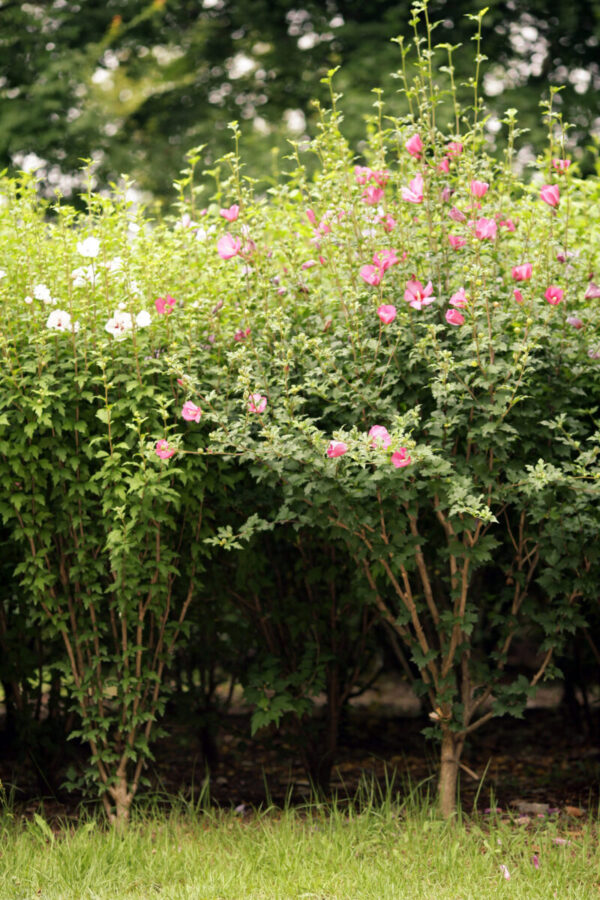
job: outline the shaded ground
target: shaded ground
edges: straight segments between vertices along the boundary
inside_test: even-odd
[[[478,809],[494,806],[533,815],[555,809],[599,810],[600,744],[559,702],[561,689],[545,688],[538,692],[535,705],[527,709],[523,720],[508,717],[493,721],[474,734],[464,756],[465,765],[478,777],[484,776],[482,784],[464,772],[460,776],[463,809],[471,812],[476,795]],[[411,785],[425,783],[434,793],[437,747],[420,734],[429,722],[421,713],[418,702],[404,685],[389,683],[356,701],[345,717],[341,731],[341,746],[331,788],[339,796],[354,796],[362,779],[375,780],[383,787],[392,780],[394,788],[404,795]],[[210,776],[210,801],[240,810],[267,803],[302,802],[310,797],[310,786],[300,761],[284,734],[262,734],[250,739],[249,711],[235,704],[218,734],[218,761]],[[156,759],[148,773],[154,791],[163,796],[180,794],[199,799],[206,768],[199,735],[190,732],[190,726],[166,719],[167,736],[156,742]],[[42,796],[47,813],[60,815],[73,815],[80,798],[56,787],[63,781],[66,756],[55,759],[50,782],[44,780],[40,757],[32,759],[4,752],[0,757],[0,777],[8,793],[13,785],[14,802],[21,811],[35,811]],[[598,709],[591,710],[598,722]]]

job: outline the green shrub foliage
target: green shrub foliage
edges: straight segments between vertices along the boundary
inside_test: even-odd
[[[580,179],[568,152],[568,132],[550,101],[544,106],[550,140],[531,171],[521,172],[514,157],[515,110],[493,126],[504,130],[506,154],[500,162],[486,154],[486,115],[479,98],[479,31],[472,107],[461,111],[453,93],[437,90],[436,65],[452,70],[452,47],[432,48],[430,29],[414,41],[417,77],[397,76],[412,113],[401,121],[387,116],[378,92],[364,147],[370,165],[356,168],[340,132],[335,92],[330,110],[321,110],[321,135],[307,147],[292,147],[287,183],[256,197],[236,150],[204,175],[215,180],[214,203],[200,211],[195,204],[199,150],[179,180],[180,220],[146,221],[127,202],[127,190],[110,198],[88,193],[84,215],[57,204],[43,210],[31,180],[4,181],[1,225],[4,316],[0,438],[1,512],[20,560],[14,572],[37,617],[63,638],[72,697],[81,718],[79,733],[92,747],[91,768],[110,815],[123,818],[141,777],[152,726],[166,699],[164,669],[185,627],[186,610],[201,593],[207,560],[223,550],[242,551],[210,570],[211,597],[249,609],[257,588],[276,576],[281,544],[309,546],[322,587],[342,578],[349,586],[346,645],[363,654],[365,618],[379,617],[408,655],[442,750],[440,788],[443,813],[452,813],[459,756],[468,734],[495,715],[520,714],[538,681],[552,672],[552,656],[585,618],[586,603],[595,600],[599,432],[595,420],[599,387],[599,181]],[[265,658],[246,683],[267,722],[291,710],[303,716],[312,684],[323,684],[327,655],[304,670],[315,645],[293,643],[304,627],[325,648],[327,601],[311,598],[310,580],[297,588],[302,604],[318,603],[322,619],[273,599],[263,639],[281,614],[275,664]],[[539,642],[539,658],[532,676],[507,677],[507,654],[524,629]],[[300,662],[291,672],[280,638],[287,633]],[[454,111],[450,130],[435,123],[441,105]],[[334,546],[339,570],[332,575],[326,556]],[[342,663],[351,682],[362,661]]]

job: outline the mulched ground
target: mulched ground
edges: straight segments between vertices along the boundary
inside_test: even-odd
[[[483,784],[461,773],[461,795],[464,811],[471,812],[477,794],[477,809],[495,807],[533,816],[555,810],[576,815],[578,810],[597,812],[600,801],[600,742],[559,703],[560,690],[544,689],[537,698],[543,704],[527,709],[523,719],[505,718],[491,722],[473,735],[464,755],[464,763],[479,776],[484,775]],[[391,781],[401,797],[418,783],[434,792],[437,746],[423,738],[421,731],[429,723],[405,688],[396,684],[371,692],[349,710],[342,725],[340,751],[331,786],[338,797],[354,797],[362,779],[375,780],[383,788]],[[282,734],[263,734],[250,739],[249,712],[236,704],[225,720],[217,738],[219,756],[210,778],[210,798],[212,803],[246,812],[261,805],[305,802],[310,796],[309,782],[297,756]],[[20,812],[32,814],[43,798],[45,813],[51,816],[74,816],[81,798],[59,789],[67,756],[55,758],[50,779],[45,781],[39,759],[4,751],[0,752],[0,778],[8,794],[13,787],[13,802]],[[160,796],[199,797],[206,768],[199,738],[176,720],[165,720],[167,735],[155,745],[156,759],[148,773],[153,789]],[[595,708],[596,725],[600,724],[600,716]]]

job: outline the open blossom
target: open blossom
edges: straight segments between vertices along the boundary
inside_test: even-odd
[[[202,415],[202,409],[191,401],[186,401],[183,405],[181,414],[185,421],[190,421],[199,422]]]
[[[383,225],[384,229],[386,233],[390,233],[396,226],[397,222],[390,214],[386,214],[383,218],[378,219]]]
[[[465,238],[455,235],[450,234],[448,237],[449,242],[452,248],[456,250],[463,247],[467,244],[467,240]]]
[[[359,274],[368,285],[377,286],[380,284],[383,277],[383,271],[379,266],[373,265],[366,265],[360,268]]]
[[[560,194],[558,185],[544,185],[540,191],[540,198],[551,207],[558,207],[560,199]]]
[[[586,299],[596,299],[600,298],[600,286],[592,282],[590,282],[586,290],[584,297]]]
[[[385,426],[375,425],[370,428],[368,433],[368,437],[371,438],[371,447],[375,449],[379,447],[386,449],[391,445],[391,438]]]
[[[402,189],[402,199],[407,202],[418,203],[423,203],[423,194],[424,184],[422,175],[419,173],[409,182],[409,186]]]
[[[544,295],[547,301],[552,305],[557,305],[563,300],[564,292],[561,288],[555,285],[550,285],[547,289]]]
[[[445,174],[449,173],[449,159],[445,156],[437,166],[437,170]]]
[[[407,454],[407,450],[404,446],[398,450],[393,452],[391,456],[391,460],[392,465],[396,468],[402,468],[410,465],[411,461],[411,457]]]
[[[380,203],[384,196],[384,191],[381,187],[373,185],[369,185],[362,194],[362,197],[367,205],[376,205]]]
[[[4,269],[0,269],[0,280],[6,277],[7,273]]]
[[[380,319],[383,324],[389,324],[395,320],[397,313],[395,306],[391,305],[384,304],[377,309],[377,313]]]
[[[152,321],[150,313],[145,310],[141,310],[136,316],[135,320],[137,328],[144,328],[150,326]]]
[[[248,402],[248,408],[249,412],[258,414],[262,413],[265,409],[267,405],[267,398],[259,393],[254,393],[250,395]]]
[[[404,293],[404,300],[413,308],[420,310],[424,307],[434,302],[435,298],[432,294],[432,284],[430,280],[424,288],[420,281],[415,280],[411,280],[406,283],[406,289]]]
[[[424,146],[422,140],[418,134],[416,134],[409,139],[405,144],[405,148],[411,156],[416,158],[420,158]]]
[[[228,208],[224,208],[220,209],[220,215],[229,222],[233,222],[237,220],[240,212],[240,208],[238,204],[234,204]]]
[[[239,329],[235,332],[233,337],[236,342],[241,342],[245,340],[251,333],[251,328],[249,327],[245,329]]]
[[[445,316],[446,320],[450,325],[457,326],[463,325],[465,321],[465,317],[460,313],[458,309],[450,309],[446,311]]]
[[[70,331],[75,332],[79,331],[79,322],[72,323],[71,317],[69,313],[59,309],[54,309],[49,315],[46,323],[46,327],[53,330],[64,331]]]
[[[217,250],[218,254],[222,259],[227,260],[234,257],[239,254],[242,248],[242,240],[236,236],[235,238],[228,232],[220,238],[217,243]]]
[[[521,265],[515,266],[512,270],[512,277],[517,281],[525,281],[530,279],[532,275],[532,263],[525,263]]]
[[[473,196],[478,198],[482,198],[487,192],[490,184],[482,181],[474,180],[470,184],[470,190]]]
[[[384,272],[390,267],[399,263],[400,261],[397,256],[395,250],[391,249],[387,249],[385,250],[375,252],[373,259],[374,263]]]
[[[175,454],[176,450],[169,445],[168,441],[164,439],[159,439],[156,444],[155,449],[156,454],[162,459],[168,459]]]
[[[389,180],[390,174],[388,170],[371,170],[371,177],[375,182],[375,183],[381,187],[385,187],[385,186]]]
[[[486,239],[494,240],[497,233],[497,226],[495,220],[486,218],[481,218],[476,222],[475,229],[475,234],[477,238],[481,240]]]
[[[329,458],[335,458],[343,456],[347,452],[348,448],[347,444],[341,441],[336,441],[332,440],[328,445],[326,453]]]
[[[116,310],[113,317],[108,320],[105,326],[105,330],[117,340],[122,340],[127,336],[128,332],[132,331],[132,318],[129,312],[120,310]]]
[[[100,247],[100,243],[98,239],[93,237],[89,237],[77,243],[77,252],[82,256],[89,258],[94,258],[98,256]]]
[[[498,226],[506,228],[510,232],[514,232],[516,229],[516,225],[512,219],[500,219],[498,222]]]
[[[464,287],[461,287],[457,292],[452,295],[449,302],[453,306],[459,308],[465,308],[468,304],[468,299]]]
[[[566,172],[571,164],[571,160],[558,158],[552,158],[552,164],[555,169],[560,172]]]
[[[155,300],[155,306],[158,313],[162,315],[167,315],[171,313],[176,303],[175,298],[170,295],[166,295],[165,297],[160,297]]]
[[[41,283],[34,285],[33,290],[33,296],[37,299],[41,301],[46,304],[52,304],[52,298],[51,293],[48,287],[45,284]]]

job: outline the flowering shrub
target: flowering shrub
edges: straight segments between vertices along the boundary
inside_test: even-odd
[[[37,615],[64,637],[71,687],[108,812],[124,818],[141,776],[153,721],[164,705],[163,673],[200,582],[205,556],[218,547],[244,550],[269,545],[254,536],[279,525],[278,542],[295,529],[311,547],[345,547],[344,571],[369,615],[377,615],[409,655],[416,688],[430,704],[431,732],[441,740],[440,800],[444,815],[452,813],[462,749],[469,734],[496,714],[519,714],[567,636],[584,620],[586,602],[595,597],[599,434],[594,419],[600,352],[598,297],[600,190],[597,179],[581,181],[565,149],[564,128],[548,102],[549,147],[538,157],[536,172],[521,178],[514,165],[515,111],[506,112],[504,157],[488,156],[478,82],[480,61],[478,32],[473,108],[463,113],[439,95],[430,55],[453,54],[448,45],[427,52],[418,36],[416,80],[399,73],[412,113],[406,120],[385,119],[380,96],[368,129],[367,165],[356,166],[341,132],[334,93],[331,111],[321,111],[321,135],[307,150],[319,167],[313,178],[296,147],[287,181],[260,197],[243,177],[237,151],[217,165],[215,201],[204,211],[195,209],[195,152],[179,183],[181,216],[177,222],[147,223],[122,199],[88,195],[85,217],[59,206],[45,222],[30,181],[3,182],[1,292],[9,313],[2,334],[3,369],[0,399],[0,511],[21,558],[16,571]],[[507,676],[509,650],[524,628],[540,642],[537,670],[530,678]],[[304,696],[295,676],[278,663],[276,683],[296,700]],[[251,479],[256,500],[245,493],[242,511],[231,502],[240,478]]]

